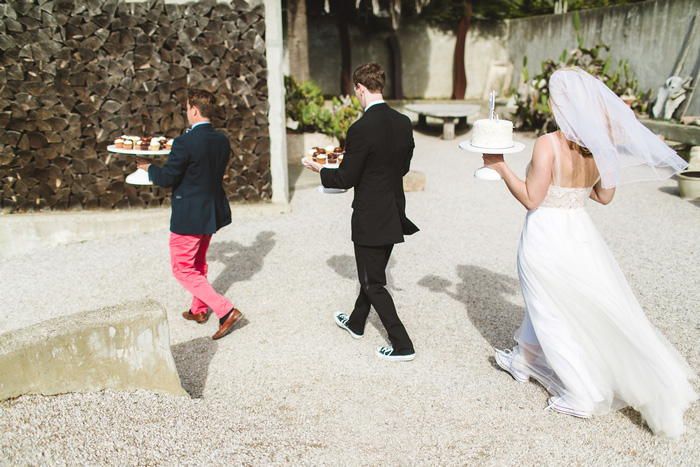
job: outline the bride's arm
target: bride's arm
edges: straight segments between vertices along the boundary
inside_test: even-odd
[[[610,203],[614,196],[615,190],[614,186],[613,188],[606,189],[602,187],[602,182],[599,180],[594,186],[589,198],[603,205],[606,205]]]
[[[553,154],[550,141],[542,136],[537,139],[534,146],[533,155],[525,182],[518,178],[506,164],[502,155],[498,154],[493,155],[489,154],[483,154],[484,163],[486,167],[496,170],[503,179],[513,196],[528,210],[532,210],[538,207],[546,195],[550,183],[552,170]]]

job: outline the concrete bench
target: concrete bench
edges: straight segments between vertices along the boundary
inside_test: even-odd
[[[156,301],[146,300],[48,320],[35,325],[5,333],[0,335],[0,401],[29,393],[48,395],[75,392],[99,391],[104,389],[125,390],[144,389],[179,396],[188,396],[181,385],[170,348],[168,323],[164,309]]]
[[[640,119],[640,122],[648,128],[652,133],[663,135],[666,140],[681,142],[690,144],[694,146],[700,146],[700,126],[696,125],[684,125],[665,121],[645,119]]]
[[[460,118],[466,118],[477,114],[481,111],[480,105],[455,103],[435,104],[414,104],[406,105],[404,109],[418,114],[419,121],[419,125],[425,125],[427,116],[443,120],[443,139],[450,140],[455,138],[455,123]]]

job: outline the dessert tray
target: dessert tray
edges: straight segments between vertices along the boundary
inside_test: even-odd
[[[337,168],[339,167],[339,163],[326,163],[321,165],[324,167],[329,168]],[[307,161],[311,160],[307,157],[303,157],[305,158],[302,158],[302,165],[306,159],[306,161]]]
[[[320,193],[329,194],[334,194],[343,193],[347,191],[346,189],[327,188],[322,185],[318,185],[317,189]],[[331,164],[325,163],[327,164],[323,164],[323,167],[330,168],[338,168],[339,163]],[[310,160],[306,157],[302,158],[302,165],[305,160]]]
[[[108,145],[107,150],[111,152],[123,154],[140,155],[166,155],[170,153],[170,150],[166,149],[154,151],[149,150],[129,149],[118,148],[114,145]]]
[[[462,149],[471,152],[479,153],[484,154],[506,154],[517,153],[523,151],[526,146],[522,143],[518,142],[514,142],[511,147],[501,148],[487,148],[475,146],[471,145],[471,140],[460,142],[459,147]]]
[[[148,150],[130,149],[117,148],[115,145],[108,145],[107,150],[114,153],[135,155],[137,156],[160,155],[165,155],[171,152],[167,149],[155,151]],[[152,181],[150,181],[148,174],[145,170],[137,169],[137,170],[125,178],[126,183],[134,185],[153,185]]]

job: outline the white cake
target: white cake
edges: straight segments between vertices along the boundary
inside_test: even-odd
[[[491,120],[487,119],[481,119],[474,122],[471,142],[471,146],[483,148],[509,148],[513,146],[513,140],[512,136],[513,130],[513,125],[512,121],[496,119]]]

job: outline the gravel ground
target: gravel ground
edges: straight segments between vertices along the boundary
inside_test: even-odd
[[[389,268],[389,285],[401,317],[416,345],[417,359],[405,364],[376,359],[373,348],[386,342],[386,336],[374,312],[362,340],[354,340],[332,322],[333,310],[350,311],[358,290],[349,228],[352,193],[325,196],[317,191],[318,175],[293,170],[292,213],[240,216],[214,237],[210,251],[210,280],[246,315],[244,324],[219,342],[209,339],[217,328],[215,319],[201,326],[179,317],[189,304],[189,297],[170,275],[167,225],[153,233],[66,245],[0,261],[0,294],[5,307],[0,333],[58,316],[74,314],[135,299],[154,298],[167,309],[173,353],[183,385],[192,399],[167,396],[145,391],[26,396],[0,403],[1,465],[676,465],[700,465],[700,403],[686,413],[687,432],[678,442],[653,436],[635,411],[628,409],[586,421],[544,410],[548,393],[536,383],[518,384],[495,366],[491,347],[508,347],[524,313],[514,261],[525,212],[501,182],[484,182],[471,177],[482,161],[479,156],[459,150],[456,143],[470,136],[463,133],[454,141],[439,140],[434,133],[415,133],[417,147],[412,169],[426,174],[426,191],[407,193],[408,216],[423,230],[395,248]],[[680,200],[675,180],[624,185],[610,206],[589,205],[590,214],[616,256],[648,316],[700,374],[700,324],[700,205]],[[530,134],[517,134],[515,139],[527,143],[526,151],[506,158],[523,175],[534,140]]]

